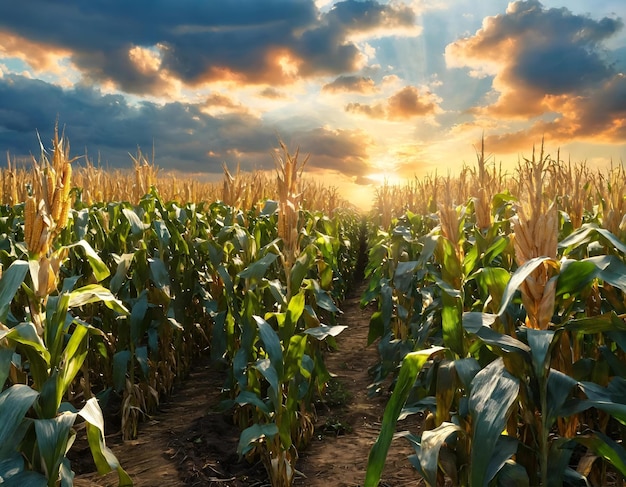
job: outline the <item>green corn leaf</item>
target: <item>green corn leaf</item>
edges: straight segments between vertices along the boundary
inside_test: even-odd
[[[98,254],[91,246],[87,241],[83,240],[65,247],[68,247],[66,248],[81,247],[84,251],[87,259],[90,265],[94,275],[97,281],[99,282],[106,278],[110,275],[110,271],[106,265],[102,260]]]
[[[385,409],[380,433],[369,454],[364,487],[377,487],[380,479],[387,455],[395,430],[397,422],[417,376],[426,362],[435,354],[443,350],[443,347],[433,347],[429,349],[408,353],[402,363],[395,388]]]
[[[281,409],[282,403],[280,382],[280,378],[277,371],[269,359],[259,359],[253,367],[258,370],[267,381],[269,384],[269,389],[268,394],[276,412]]]
[[[563,407],[570,395],[572,390],[579,383],[575,379],[555,369],[550,369],[548,374],[547,391],[547,399],[546,424],[549,429],[555,423],[558,417],[563,416]]]
[[[62,365],[60,372],[57,378],[57,409],[60,404],[64,395],[80,369],[87,355],[87,351],[88,339],[87,341],[88,328],[77,324],[63,352],[61,361]]]
[[[283,340],[287,340],[296,333],[298,320],[300,319],[304,310],[305,302],[305,294],[303,290],[292,296],[289,301],[285,316],[285,320],[280,330],[280,335]]]
[[[307,343],[307,339],[306,335],[293,335],[289,341],[289,345],[285,354],[285,376],[284,381],[290,381],[300,370],[302,361]]]
[[[255,424],[243,430],[240,436],[239,442],[237,450],[238,454],[242,456],[249,452],[255,445],[258,441],[264,438],[271,438],[277,434],[278,434],[278,426],[274,423],[270,423],[268,424]]]
[[[166,296],[170,297],[170,278],[169,273],[165,264],[162,259],[158,258],[148,258],[150,273],[150,278],[156,288],[160,289]]]
[[[292,287],[291,291],[295,292],[300,289],[302,283],[315,261],[315,254],[307,250],[299,255],[290,271],[291,287]],[[267,254],[271,256],[275,254]]]
[[[437,474],[439,455],[440,449],[446,441],[452,434],[457,432],[464,433],[462,429],[456,424],[445,422],[433,430],[426,431],[422,434],[419,451],[417,455],[420,465],[424,475],[424,479],[429,486],[433,487],[437,485]]]
[[[267,270],[271,265],[277,258],[277,254],[269,253],[265,255],[265,256],[251,264],[237,275],[241,279],[260,279],[265,276]]]
[[[469,402],[469,407],[472,418],[472,444],[481,446],[477,448],[472,448],[470,482],[472,486],[483,487],[489,482],[488,469],[496,448],[497,441],[503,431],[509,414],[510,407],[516,399],[519,391],[519,381],[507,372],[501,359],[497,359],[478,373],[472,381]]]
[[[14,475],[3,481],[1,485],[8,487],[48,487],[48,482],[45,476],[37,472],[26,470],[28,471],[22,471]]]
[[[573,249],[583,244],[589,243],[593,241],[594,234],[597,234],[623,254],[626,254],[626,244],[617,238],[614,234],[607,230],[596,226],[592,224],[586,224],[581,226],[578,230],[572,233],[558,244],[559,248],[566,249],[565,253],[569,253]]]
[[[259,330],[259,334],[272,365],[276,371],[279,377],[283,377],[283,355],[280,340],[275,330],[263,319],[258,316],[253,317],[257,324]]]
[[[591,257],[585,260],[591,262],[597,266],[598,270],[597,277],[626,293],[626,265],[618,257],[610,255],[603,255],[601,256]]]
[[[622,446],[600,431],[595,431],[591,434],[577,436],[572,439],[577,442],[585,446],[591,450],[597,455],[609,461],[622,475],[626,475],[626,451]]]
[[[527,340],[530,347],[531,354],[534,372],[538,380],[543,381],[547,375],[548,369],[549,351],[552,344],[556,332],[549,330],[545,330],[527,329]]]
[[[323,324],[319,326],[314,328],[309,328],[303,331],[305,334],[310,335],[318,340],[322,341],[323,340],[330,336],[333,337],[337,336],[348,327],[345,325],[339,325],[329,326]]]
[[[110,281],[109,286],[111,293],[118,293],[127,277],[128,272],[134,259],[135,253],[126,253],[119,256],[115,256],[115,258],[117,265],[116,271]]]
[[[132,234],[135,236],[139,236],[146,230],[150,228],[149,224],[144,223],[134,210],[127,208],[122,208],[122,212],[130,224]]]
[[[98,471],[102,476],[114,469],[118,472],[118,487],[132,487],[133,483],[128,475],[121,466],[118,460],[110,449],[106,446],[104,436],[104,419],[99,405],[97,399],[92,398],[87,401],[85,406],[77,413],[87,421],[87,437],[91,452]]]
[[[255,406],[265,414],[268,416],[271,414],[270,410],[263,400],[259,396],[254,393],[250,391],[241,391],[235,400],[236,403],[242,405],[250,404]]]
[[[495,478],[504,466],[517,451],[519,440],[511,436],[501,435],[498,439],[495,449],[487,470],[486,477],[487,482],[491,482],[491,480]]]
[[[516,291],[531,273],[545,262],[551,260],[549,257],[536,257],[528,261],[521,266],[514,272],[509,281],[504,292],[498,315],[502,315],[511,301]]]
[[[561,296],[565,294],[574,294],[579,293],[590,283],[591,283],[598,273],[598,268],[593,262],[586,260],[581,261],[567,260],[561,263],[561,269],[557,280],[556,295]]]
[[[407,261],[405,262],[398,262],[394,275],[393,282],[396,289],[403,293],[408,293],[410,285],[414,276],[414,272],[418,265],[418,261]]]
[[[570,320],[564,325],[564,329],[573,332],[588,334],[592,334],[608,332],[626,331],[626,323],[613,311],[602,315]]]
[[[8,312],[15,295],[22,284],[29,269],[29,265],[28,262],[21,260],[16,260],[6,269],[2,273],[0,280],[0,323],[6,323]],[[0,388],[3,383],[5,382],[0,382]]]
[[[29,409],[30,409],[39,395],[39,393],[30,387],[22,384],[16,384],[3,391],[0,395],[0,453],[9,453],[3,451],[4,447],[14,445],[15,440],[20,438],[16,438],[20,425]]]
[[[128,350],[121,350],[123,351],[116,352],[113,357],[113,385],[116,392],[121,392],[125,387],[126,378],[126,374],[128,369],[128,364],[131,358],[131,352]]]
[[[51,419],[34,419],[35,429],[40,456],[43,463],[49,479],[54,483],[58,477],[62,462],[64,460],[70,435],[70,432],[76,417],[75,413],[66,412]]]
[[[472,333],[479,337],[486,344],[497,347],[506,352],[513,352],[525,354],[530,353],[530,348],[522,342],[510,336],[497,332],[489,327],[494,323],[497,316],[492,314],[472,312],[464,312],[462,319],[463,327],[467,332]]]
[[[9,341],[2,342],[0,337],[0,384],[4,384],[10,373],[10,369],[11,363],[15,348]]]
[[[522,465],[518,464],[511,460],[508,460],[502,467],[497,478],[497,487],[530,487],[530,482],[526,470]]]
[[[482,287],[483,286],[487,290],[492,299],[494,311],[500,309],[504,292],[510,279],[510,273],[505,269],[497,267],[484,267],[475,272],[473,275]]]
[[[90,284],[77,289],[73,291],[69,294],[69,302],[68,307],[70,308],[83,306],[90,303],[103,302],[108,308],[118,312],[119,313],[125,315],[129,313],[128,309],[114,296],[110,290],[99,284]]]

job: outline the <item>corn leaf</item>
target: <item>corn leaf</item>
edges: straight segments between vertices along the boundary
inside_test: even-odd
[[[263,319],[257,316],[253,317],[257,324],[259,331],[259,335],[262,341],[271,363],[279,377],[283,377],[283,355],[280,340],[275,330]]]
[[[278,254],[268,253],[260,259],[256,261],[238,274],[239,279],[261,279],[266,274],[267,270],[276,259]]]
[[[405,357],[402,363],[395,388],[385,409],[380,433],[369,454],[364,487],[377,487],[380,479],[387,455],[395,430],[398,418],[407,399],[417,376],[426,362],[435,354],[443,350],[443,347],[432,347],[432,348],[409,353]]]
[[[99,282],[106,278],[110,275],[110,271],[106,265],[102,260],[98,254],[91,246],[86,240],[81,240],[78,242],[67,246],[67,248],[80,247],[84,250],[87,259],[90,265],[94,275],[97,281]]]
[[[478,373],[472,381],[469,402],[469,407],[472,418],[472,444],[481,447],[471,449],[471,463],[470,484],[477,487],[485,487],[489,481],[488,469],[495,451],[497,442],[504,429],[510,411],[510,407],[516,399],[519,391],[519,381],[507,372],[501,359],[497,359]]]
[[[303,331],[305,334],[310,335],[318,340],[322,341],[323,340],[330,336],[334,337],[339,335],[343,331],[348,327],[345,325],[338,325],[330,326],[322,324],[320,326],[313,328],[309,328]]]
[[[243,430],[240,436],[239,442],[237,450],[238,454],[242,456],[249,452],[254,447],[257,442],[263,438],[269,437],[270,438],[274,436],[278,433],[278,426],[274,423],[267,424],[255,424]]]
[[[498,315],[502,315],[511,301],[516,291],[526,279],[536,269],[545,261],[552,260],[548,257],[535,257],[537,258],[530,259],[516,270],[511,277],[507,285],[503,294]]]
[[[449,422],[445,422],[433,430],[426,431],[422,434],[419,451],[416,453],[426,482],[429,486],[433,487],[437,485],[437,474],[439,454],[441,448],[446,441],[454,432],[464,432],[458,425]]]
[[[7,315],[15,295],[22,284],[29,269],[29,265],[28,262],[21,260],[16,260],[6,269],[2,273],[0,280],[0,323],[6,323]],[[0,385],[4,383],[0,381]]]
[[[90,284],[77,289],[70,293],[69,308],[83,306],[90,303],[103,302],[108,308],[118,312],[119,313],[125,315],[129,313],[128,309],[114,296],[110,290],[99,284]]]
[[[35,419],[34,422],[38,446],[41,459],[45,466],[45,470],[49,479],[53,480],[57,479],[62,462],[65,456],[71,429],[74,423],[76,417],[75,413],[66,412],[51,419]]]
[[[567,260],[561,263],[561,268],[557,282],[556,295],[561,296],[565,294],[575,294],[580,292],[598,275],[598,267],[592,262],[588,260],[577,261],[573,260]]]
[[[22,384],[16,384],[3,391],[0,395],[0,450],[3,454],[8,453],[3,451],[3,447],[12,445],[15,440],[20,440],[15,437],[26,414],[33,404],[39,395],[39,393],[30,387]]]
[[[104,421],[101,409],[96,399],[92,397],[78,413],[82,417],[87,421],[87,437],[91,452],[98,471],[102,476],[114,469],[118,472],[118,487],[131,487],[133,483],[128,474],[124,471],[119,462],[111,450],[106,446],[104,436]]]
[[[597,455],[609,461],[622,475],[626,475],[626,451],[622,446],[600,431],[594,431],[592,434],[588,435],[575,436],[573,440],[587,447]]]

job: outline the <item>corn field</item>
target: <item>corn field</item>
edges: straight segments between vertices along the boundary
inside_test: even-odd
[[[373,368],[371,395],[393,387],[378,440],[371,449],[364,485],[378,486],[390,444],[403,417],[416,413],[425,417],[421,433],[399,433],[416,451],[408,460],[428,485],[622,485],[626,471],[626,238],[626,173],[621,165],[602,171],[553,159],[541,148],[509,174],[488,161],[482,148],[475,168],[466,167],[458,177],[436,175],[401,186],[384,185],[377,190],[373,211],[364,217],[335,190],[305,181],[307,158],[281,144],[274,155],[275,173],[244,173],[224,167],[223,182],[210,184],[161,177],[155,165],[138,151],[131,172],[108,172],[72,159],[67,138],[54,134],[53,147],[26,171],[10,160],[2,172],[0,316],[0,478],[5,485],[71,486],[75,477],[67,455],[76,435],[76,423],[83,423],[98,472],[117,471],[120,486],[132,485],[132,480],[106,444],[101,404],[118,397],[123,438],[136,438],[139,424],[189,371],[194,361],[206,353],[227,370],[222,405],[240,428],[239,456],[262,460],[272,486],[291,486],[299,455],[314,435],[314,406],[330,378],[323,355],[346,326],[336,324],[342,300],[353,285],[361,238],[368,240],[367,287],[361,305],[374,305],[367,341],[379,350],[379,361]]]

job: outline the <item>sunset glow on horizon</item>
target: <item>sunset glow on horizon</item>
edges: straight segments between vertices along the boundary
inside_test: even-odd
[[[28,3],[4,2],[0,7],[0,149],[18,158],[39,151],[38,132],[44,144],[49,141],[57,118],[71,142],[74,156],[85,152],[110,167],[132,166],[129,152],[154,150],[159,168],[218,178],[224,164],[244,170],[272,168],[272,151],[280,137],[290,149],[311,155],[305,172],[340,189],[348,200],[367,202],[378,183],[396,184],[432,173],[454,173],[475,161],[482,134],[491,161],[511,167],[544,139],[548,153],[594,165],[623,164],[626,159],[626,6],[622,0],[526,1],[347,0],[232,0],[221,2],[178,1],[86,2],[32,0]]]

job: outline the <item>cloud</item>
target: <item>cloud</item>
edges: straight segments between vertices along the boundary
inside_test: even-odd
[[[321,88],[323,92],[337,93],[340,92],[353,92],[365,94],[375,93],[377,90],[375,82],[370,77],[352,76],[340,76],[330,83],[326,84]]]
[[[232,166],[240,162],[242,170],[273,168],[272,151],[277,145],[277,135],[300,146],[302,153],[312,153],[306,170],[314,172],[332,169],[352,177],[366,173],[368,169],[369,149],[371,143],[363,133],[355,131],[314,128],[306,130],[295,130],[287,123],[282,126],[270,126],[259,118],[238,109],[239,105],[227,96],[214,94],[201,104],[188,104],[176,102],[161,104],[146,102],[131,104],[121,95],[107,94],[86,85],[67,90],[45,82],[7,73],[0,81],[0,97],[3,101],[0,111],[0,147],[18,157],[38,153],[37,130],[45,143],[51,139],[53,127],[57,118],[70,140],[73,155],[88,152],[91,158],[99,158],[104,166],[123,167],[129,164],[129,152],[134,153],[136,146],[149,151],[154,143],[157,166],[192,173],[220,173],[223,161]],[[205,112],[207,106],[226,108],[225,112],[216,116]]]
[[[396,121],[407,120],[416,117],[426,116],[435,114],[439,109],[436,97],[431,93],[427,92],[423,93],[413,86],[406,86],[387,99],[384,103],[371,104],[351,103],[344,108],[348,112],[362,114],[372,118],[378,118]]]
[[[121,90],[131,93],[156,95],[171,91],[178,83],[190,87],[223,80],[241,84],[286,85],[304,77],[341,74],[359,69],[364,57],[352,37],[386,34],[397,35],[410,32],[415,26],[415,14],[411,7],[400,4],[384,4],[371,0],[366,1],[346,0],[335,3],[328,11],[321,12],[313,0],[235,0],[227,2],[190,2],[137,0],[130,5],[121,1],[79,3],[67,0],[51,3],[44,0],[32,0],[27,8],[18,2],[3,2],[0,8],[0,34],[5,39],[20,39],[3,43],[7,56],[19,57],[41,69],[51,62],[32,52],[64,52],[89,83],[109,83]]]
[[[546,8],[537,0],[511,2],[504,14],[485,18],[481,28],[473,35],[449,44],[446,49],[446,60],[449,67],[469,68],[472,76],[493,76],[493,103],[475,107],[470,111],[477,116],[516,120],[535,119],[530,128],[516,132],[495,135],[486,139],[502,149],[515,150],[527,146],[545,133],[555,140],[568,140],[573,137],[623,143],[618,137],[626,123],[625,113],[618,103],[607,103],[607,93],[619,94],[623,88],[624,78],[607,56],[602,44],[624,26],[620,19],[607,17],[597,20],[581,15],[575,15],[566,8]]]

